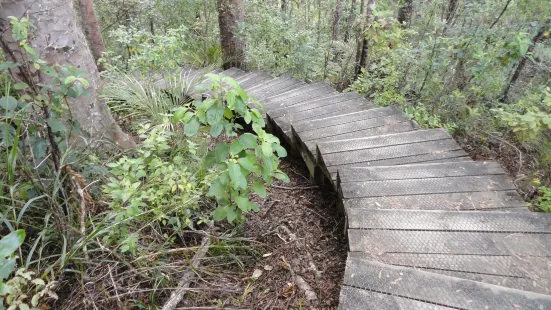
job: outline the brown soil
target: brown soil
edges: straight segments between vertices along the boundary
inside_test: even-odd
[[[258,213],[249,215],[237,234],[232,238],[242,236],[241,243],[247,246],[244,254],[234,250],[226,255],[227,261],[220,260],[220,253],[216,253],[218,263],[210,260],[200,274],[201,280],[194,287],[193,292],[186,296],[178,309],[212,309],[218,308],[237,309],[272,309],[337,308],[339,293],[344,271],[347,249],[343,219],[337,212],[336,196],[330,188],[321,188],[309,182],[302,160],[287,159],[281,163],[281,168],[291,179],[291,183],[274,183],[267,199],[256,201],[262,208]],[[234,241],[227,242],[235,245]]]

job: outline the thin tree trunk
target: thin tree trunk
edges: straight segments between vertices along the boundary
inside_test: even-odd
[[[507,0],[507,1],[504,7],[494,22],[491,24],[490,29],[491,29],[496,25],[503,15],[507,9],[511,1],[512,0]]]
[[[350,38],[350,36],[355,18],[355,15],[357,0],[352,0],[350,10],[347,19],[345,33],[344,38],[344,42],[348,42]]]
[[[451,24],[451,22],[455,14],[459,0],[449,0],[448,5],[448,7],[446,13],[446,22],[447,24]]]
[[[402,0],[402,2],[398,12],[398,21],[403,27],[407,27],[410,25],[411,21],[411,17],[413,9],[413,0]]]
[[[542,26],[539,30],[537,34],[532,38],[531,44],[527,51],[527,53],[523,56],[514,70],[511,78],[504,88],[499,102],[506,102],[508,98],[509,92],[512,86],[516,83],[522,72],[526,64],[527,60],[526,55],[530,54],[533,50],[536,44],[543,38],[545,34],[551,27],[551,15]]]
[[[287,0],[281,0],[281,11],[285,13],[287,12]]]
[[[85,77],[91,85],[88,89],[91,95],[69,100],[68,104],[73,118],[87,134],[95,140],[99,138],[104,138],[112,140],[121,147],[132,147],[136,144],[122,131],[113,118],[106,103],[97,99],[97,90],[100,84],[100,78],[97,68],[83,32],[78,26],[77,18],[72,1],[56,0],[40,1],[40,5],[37,5],[37,0],[0,0],[1,9],[0,14],[0,39],[7,61],[24,62],[25,53],[20,50],[19,44],[12,36],[8,16],[23,17],[28,17],[35,27],[30,44],[40,53],[40,57],[49,64],[59,64],[83,69],[90,73]],[[24,75],[24,70],[11,71],[14,80],[23,81],[32,86],[41,83],[48,84],[49,78],[43,74]]]
[[[341,0],[337,0],[333,16],[332,35],[332,41],[336,41],[338,38],[340,25],[341,7]]]
[[[364,36],[362,43],[361,53],[357,75],[360,73],[362,68],[366,69],[367,68],[368,56],[369,44],[369,40],[368,38]],[[376,6],[376,0],[368,0],[368,2],[366,10],[366,24],[365,28],[366,30],[368,26],[369,28],[370,18],[372,14],[372,13]]]
[[[223,67],[227,69],[234,67],[246,69],[245,58],[245,43],[243,39],[238,37],[238,23],[243,22],[244,18],[244,14],[242,0],[217,0],[217,6],[219,17],[220,38],[224,62]]]
[[[93,0],[78,0],[78,9],[80,14],[82,27],[90,48],[91,52],[98,67],[99,72],[104,70],[103,65],[98,63],[98,60],[102,57],[104,52],[106,51],[99,24],[94,8]]]

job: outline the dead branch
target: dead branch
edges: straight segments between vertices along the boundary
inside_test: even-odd
[[[172,293],[169,299],[162,308],[162,310],[174,310],[178,304],[183,298],[184,295],[187,291],[192,279],[194,278],[196,274],[195,271],[198,267],[201,261],[205,256],[207,252],[210,245],[210,236],[204,236],[202,240],[201,245],[192,259],[192,263],[190,267],[184,274],[182,278],[178,284],[178,289]]]
[[[311,186],[305,186],[299,187],[301,186],[293,187],[288,187],[275,185],[271,185],[272,188],[287,190],[302,190],[315,189],[319,188],[319,187],[315,185]]]

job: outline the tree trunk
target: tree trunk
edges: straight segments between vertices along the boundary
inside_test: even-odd
[[[98,64],[98,60],[102,57],[104,52],[106,51],[99,24],[94,8],[93,0],[78,0],[78,7],[81,19],[81,25],[89,45],[90,49],[95,61],[98,66],[98,70],[101,71],[104,69],[102,64]]]
[[[499,102],[506,102],[509,94],[510,88],[515,84],[519,77],[526,64],[527,60],[526,55],[530,54],[533,50],[536,44],[544,37],[545,33],[551,29],[551,15],[542,26],[539,30],[537,34],[532,38],[531,44],[526,53],[520,60],[517,66],[514,70],[511,78],[504,88]]]
[[[338,38],[340,25],[341,7],[341,0],[337,0],[336,3],[335,10],[333,16],[332,35],[332,41],[336,41]]]
[[[360,57],[356,74],[356,78],[360,73],[362,68],[367,68],[368,54],[368,50],[369,42],[368,38],[364,35],[361,47]],[[368,26],[369,28],[370,18],[372,14],[372,13],[376,6],[376,0],[368,0],[367,8],[366,9],[365,24],[364,31],[361,32],[363,33]]]
[[[246,69],[245,58],[245,44],[244,40],[238,37],[238,23],[243,22],[244,18],[244,14],[242,0],[217,0],[217,6],[219,17],[220,38],[224,62],[223,67],[227,69],[234,67]]]
[[[448,7],[446,13],[446,18],[445,16],[446,22],[447,24],[451,24],[451,22],[456,12],[459,0],[449,0],[448,5]]]
[[[122,147],[135,147],[134,141],[122,131],[113,118],[106,103],[97,99],[97,90],[100,84],[100,79],[98,71],[84,35],[77,23],[77,18],[72,1],[56,0],[0,0],[1,9],[0,14],[0,40],[7,61],[22,62],[25,54],[21,51],[18,42],[11,36],[11,28],[7,16],[14,16],[18,18],[27,17],[34,24],[35,28],[29,43],[40,53],[40,57],[49,64],[57,64],[76,67],[85,70],[89,73],[86,77],[90,84],[89,91],[91,95],[69,100],[68,104],[73,119],[77,121],[82,129],[94,139],[103,138],[109,139]],[[44,74],[24,75],[22,70],[11,70],[12,76],[16,81],[24,81],[31,86],[40,83],[48,84],[48,79]]]
[[[281,11],[285,13],[287,12],[287,0],[281,0]]]
[[[404,27],[408,27],[411,22],[411,17],[413,9],[413,0],[402,0],[402,2],[398,12],[398,22]]]
[[[347,18],[346,27],[344,38],[344,42],[348,42],[350,38],[350,36],[355,18],[355,13],[357,0],[352,0],[350,10]]]

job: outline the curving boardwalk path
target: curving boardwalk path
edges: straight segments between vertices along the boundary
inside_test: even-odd
[[[551,309],[551,214],[529,212],[510,178],[496,162],[474,162],[446,131],[439,129],[423,130],[394,107],[379,108],[355,93],[339,93],[326,83],[308,84],[288,76],[274,77],[261,71],[247,72],[231,68],[222,73],[236,79],[249,94],[264,104],[269,127],[291,149],[302,156],[313,178],[331,183],[339,193],[347,220],[349,252],[339,305],[340,309]]]

